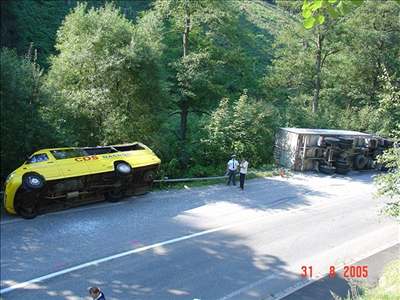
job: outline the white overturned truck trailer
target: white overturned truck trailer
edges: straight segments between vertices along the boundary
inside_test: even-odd
[[[376,157],[386,149],[393,146],[393,141],[367,133],[346,130],[326,129],[290,128],[280,128],[276,136],[274,153],[275,163],[280,166],[297,171],[317,170],[326,173],[331,174],[335,172],[342,174],[346,174],[350,169],[361,169],[372,168],[376,166]]]

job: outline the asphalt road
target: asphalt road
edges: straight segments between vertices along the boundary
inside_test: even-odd
[[[318,299],[331,300],[335,300],[334,295],[347,299],[348,294],[360,293],[360,288],[374,288],[378,283],[384,271],[386,266],[396,259],[399,259],[400,249],[400,244],[396,245],[355,263],[354,267],[368,267],[368,277],[361,280],[358,278],[350,278],[347,270],[346,277],[343,270],[336,270],[334,276],[329,276],[329,274],[323,278],[310,284],[287,296],[282,300],[313,300]],[[392,300],[400,300],[400,294],[397,298]]]
[[[1,298],[6,299],[87,299],[88,286],[100,286],[108,299],[280,299],[310,281],[323,277],[332,265],[339,268],[370,256],[399,242],[399,226],[394,220],[379,214],[382,202],[373,197],[372,173],[354,173],[350,176],[335,177],[298,174],[288,179],[279,177],[247,181],[246,191],[223,185],[182,190],[154,192],[118,203],[102,203],[40,216],[33,220],[25,220],[3,215],[1,221]],[[301,277],[301,266],[313,267],[312,279]]]

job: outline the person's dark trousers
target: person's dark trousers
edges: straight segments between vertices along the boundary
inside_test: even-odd
[[[231,180],[234,186],[235,185],[236,185],[235,171],[229,170],[229,178],[227,184],[228,185],[230,185]]]
[[[245,178],[246,174],[240,173],[240,187],[243,191],[244,188],[244,186]]]

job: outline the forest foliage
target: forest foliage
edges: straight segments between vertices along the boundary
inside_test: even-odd
[[[2,178],[24,161],[25,157],[40,148],[64,146],[84,146],[141,141],[149,145],[163,159],[162,176],[203,175],[223,174],[225,162],[232,152],[247,157],[253,166],[271,163],[275,129],[288,126],[350,129],[375,133],[389,137],[399,137],[400,127],[399,81],[400,59],[400,6],[394,1],[365,1],[344,15],[324,16],[324,21],[307,30],[303,24],[302,1],[239,1],[234,0],[208,1],[173,0],[143,1],[88,1],[82,4],[75,1],[2,1],[1,58],[1,142],[1,174]]]

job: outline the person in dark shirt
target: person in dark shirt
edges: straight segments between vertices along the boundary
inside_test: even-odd
[[[237,169],[239,165],[239,162],[235,159],[236,155],[232,155],[231,160],[228,161],[227,166],[227,175],[229,176],[228,180],[227,185],[231,185],[230,184],[232,180],[233,185],[236,185],[236,179],[235,177]]]
[[[106,299],[103,292],[97,287],[92,287],[89,289],[89,293],[90,295],[93,299],[94,300],[106,300]]]

